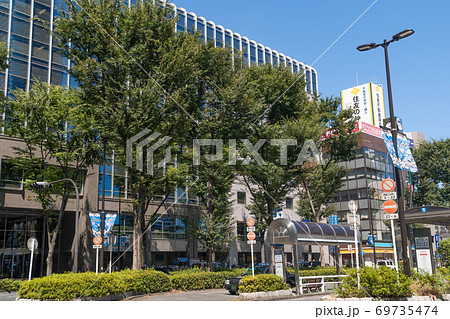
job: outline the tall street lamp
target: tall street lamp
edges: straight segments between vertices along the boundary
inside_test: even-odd
[[[77,273],[78,271],[78,247],[79,233],[78,229],[79,211],[79,193],[78,188],[76,184],[72,179],[68,178],[64,178],[56,181],[50,182],[43,181],[41,182],[35,182],[31,184],[31,186],[39,190],[40,189],[49,188],[53,186],[53,184],[66,181],[71,182],[75,189],[76,195],[76,209],[75,224],[74,247],[73,273]]]
[[[407,29],[394,35],[390,41],[384,39],[383,43],[378,44],[372,43],[361,45],[357,47],[357,50],[362,51],[367,51],[382,46],[384,49],[386,70],[390,116],[391,130],[395,151],[398,158],[397,139],[397,126],[395,122],[393,105],[391,88],[390,73],[387,48],[391,43],[410,36],[415,32],[411,29]],[[412,275],[411,274],[410,264],[408,255],[407,232],[406,221],[405,223],[404,207],[403,188],[400,169],[394,166],[397,185],[397,190],[398,206],[401,234],[402,250],[404,273],[408,276]]]

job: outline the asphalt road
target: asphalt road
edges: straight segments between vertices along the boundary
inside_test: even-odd
[[[228,291],[224,289],[209,289],[211,290],[192,291],[180,292],[182,291],[154,294],[137,297],[130,299],[132,301],[238,301],[239,297],[235,295],[230,295]],[[320,301],[320,298],[324,296],[322,293],[318,295],[311,295],[301,296],[297,298],[293,298],[284,300],[277,300],[280,301]]]
[[[0,292],[0,301],[15,301],[17,297],[17,292],[10,292],[12,293],[4,292]]]

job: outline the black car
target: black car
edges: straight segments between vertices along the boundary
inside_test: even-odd
[[[308,261],[303,263],[302,262],[301,267],[308,268],[318,267],[321,266],[321,261]]]
[[[225,281],[225,289],[227,289],[228,290],[230,294],[237,294],[238,292],[240,282],[243,277],[248,275],[252,275],[252,269],[250,266],[241,276],[235,277]],[[254,268],[254,273],[255,275],[264,274],[270,274],[270,268],[267,266],[258,266]],[[287,278],[285,278],[286,283],[291,287],[295,287],[295,278],[294,274],[291,274],[287,271],[286,270]]]

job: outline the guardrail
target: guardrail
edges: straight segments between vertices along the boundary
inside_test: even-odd
[[[341,285],[342,281],[337,281],[327,282],[326,283],[325,278],[335,278],[346,277],[349,275],[332,275],[328,276],[315,276],[303,277],[299,277],[299,284],[300,294],[304,294],[305,290],[310,292],[314,289],[316,291],[320,289],[321,292],[325,292],[325,285],[328,284],[333,284],[335,289],[340,283]]]

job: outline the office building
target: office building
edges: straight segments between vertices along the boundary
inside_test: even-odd
[[[13,0],[0,2],[0,41],[5,42],[9,53],[9,68],[0,74],[0,89],[6,96],[10,96],[12,91],[17,88],[28,91],[34,79],[56,85],[75,87],[76,83],[67,72],[71,62],[60,55],[60,50],[55,44],[54,39],[44,28],[43,20],[52,30],[54,21],[58,16],[57,9],[63,4],[61,0]],[[20,140],[5,135],[0,132],[0,277],[26,277],[29,265],[30,253],[26,245],[28,238],[35,237],[39,242],[39,247],[36,252],[33,276],[45,275],[45,257],[48,251],[46,220],[35,193],[23,188],[23,174],[15,169],[8,157],[15,157],[13,147],[23,145]],[[95,256],[92,246],[92,234],[88,213],[101,211],[102,184],[105,180],[105,212],[120,213],[112,232],[121,234],[121,250],[124,254],[121,267],[131,267],[132,249],[125,252],[131,245],[133,220],[126,190],[117,186],[126,184],[127,175],[124,169],[116,165],[113,153],[109,158],[105,173],[102,167],[96,166],[87,172],[87,178],[81,190],[80,239],[80,255],[79,270],[83,271],[95,269]],[[180,17],[174,27],[177,32],[199,32],[204,40],[214,42],[215,46],[224,47],[243,52],[244,65],[267,64],[290,67],[293,73],[304,74],[307,85],[306,90],[311,94],[318,94],[318,77],[315,69],[296,60],[205,19],[172,4],[173,11]],[[183,262],[188,258],[194,260],[206,260],[206,254],[195,240],[187,232],[183,217],[197,212],[201,209],[197,198],[186,189],[178,188],[171,193],[167,206],[174,204],[151,228],[151,264],[166,265]],[[74,236],[75,206],[74,200],[70,199],[56,247],[53,265],[53,272],[71,271],[71,261],[72,241]],[[238,244],[231,250],[232,258],[225,255],[217,258],[236,264],[248,263],[247,247]],[[238,221],[237,234],[242,236],[242,225],[245,213],[237,208],[235,215]],[[150,205],[149,215],[156,209],[156,205]],[[5,113],[0,108],[0,118],[5,119]],[[285,205],[293,208],[293,199]],[[128,5],[137,3],[131,0]],[[166,2],[158,1],[159,6]],[[105,254],[105,259],[109,258],[109,254]]]

